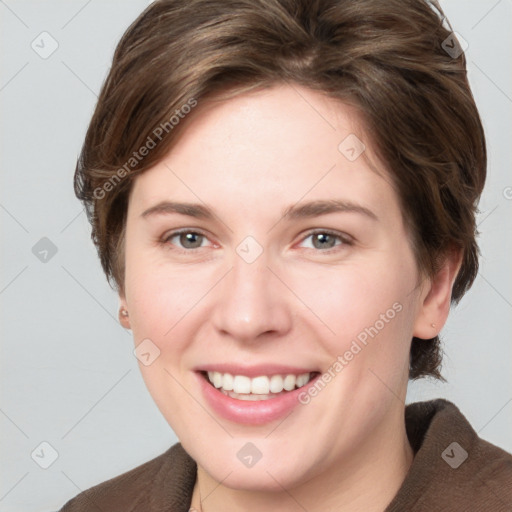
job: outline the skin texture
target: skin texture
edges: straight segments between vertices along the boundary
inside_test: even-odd
[[[399,488],[414,457],[406,437],[403,418],[411,337],[430,338],[442,328],[449,310],[451,289],[459,264],[459,255],[449,256],[435,279],[425,279],[418,271],[396,195],[385,170],[376,157],[353,108],[305,88],[283,85],[241,95],[226,101],[201,103],[166,158],[136,179],[129,200],[126,237],[126,278],[120,304],[129,311],[129,318],[120,318],[125,327],[132,329],[136,346],[148,337],[161,352],[157,360],[140,368],[150,393],[186,450],[198,462],[198,477],[191,506],[207,511],[305,510],[382,511]],[[245,364],[280,363],[326,372],[364,329],[374,325],[395,304],[400,310],[307,405],[298,404],[287,418],[262,425],[239,425],[216,415],[202,397],[194,368],[202,364],[228,362]],[[356,212],[335,212],[309,218],[285,219],[283,210],[312,200],[343,200],[369,209],[378,219]],[[195,202],[212,209],[216,217],[207,220],[176,213],[142,216],[143,211],[163,201]],[[337,146],[350,134],[355,134],[367,147],[360,157],[351,162]],[[235,250],[248,235],[254,238],[264,252],[249,264]],[[260,462],[247,469],[236,456],[246,442],[252,442],[262,454]],[[315,244],[311,231],[333,231],[342,236]],[[192,239],[195,246],[171,232],[184,228],[206,235]]]

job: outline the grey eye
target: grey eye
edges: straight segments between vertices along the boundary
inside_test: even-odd
[[[336,244],[336,239],[340,238],[328,233],[316,233],[311,235],[314,247],[318,249],[333,248]]]
[[[204,237],[204,236],[198,233],[192,232],[187,232],[174,236],[179,236],[179,241],[181,245],[185,248],[192,249],[201,247]]]

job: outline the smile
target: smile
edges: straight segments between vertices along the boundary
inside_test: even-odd
[[[262,425],[273,421],[280,420],[291,413],[294,409],[304,407],[298,397],[316,383],[321,374],[317,369],[306,366],[294,366],[271,363],[254,364],[250,366],[238,363],[219,363],[206,364],[193,368],[199,388],[206,405],[214,415],[239,424]]]
[[[253,378],[243,375],[234,375],[230,373],[223,373],[216,371],[207,371],[207,378],[212,385],[225,395],[238,400],[255,401],[273,399],[279,396],[284,392],[288,392],[300,388],[308,383],[314,374],[314,372],[303,373],[298,375],[292,374],[261,375]]]

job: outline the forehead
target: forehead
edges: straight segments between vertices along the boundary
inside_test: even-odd
[[[397,199],[394,194],[387,174],[373,153],[371,144],[365,134],[361,120],[353,107],[313,91],[297,86],[278,86],[242,94],[223,101],[210,100],[198,105],[166,157],[153,168],[136,178],[131,200],[137,203],[139,210],[159,201],[177,199],[190,201],[221,202],[221,206],[236,205],[239,211],[248,212],[299,201],[303,199],[356,199],[366,207],[383,211],[397,207]]]

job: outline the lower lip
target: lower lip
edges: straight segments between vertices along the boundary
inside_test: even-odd
[[[213,386],[202,373],[198,372],[197,374],[204,397],[212,409],[219,415],[231,421],[242,424],[262,425],[281,418],[289,414],[296,406],[301,405],[298,398],[301,393],[307,392],[308,387],[312,386],[320,375],[315,376],[307,385],[297,389],[283,393],[276,397],[271,399],[255,401],[247,401],[235,399],[224,394],[218,389]]]

